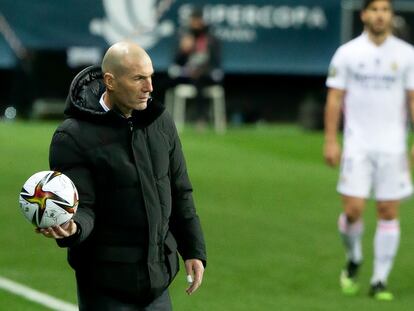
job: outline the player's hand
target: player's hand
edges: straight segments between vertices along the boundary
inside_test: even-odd
[[[37,228],[36,227],[35,232],[43,235],[48,238],[60,239],[68,237],[76,233],[77,231],[77,226],[75,222],[74,222],[72,218],[70,221],[60,226],[59,225],[47,228]]]
[[[204,270],[204,267],[202,261],[198,259],[189,259],[185,261],[185,266],[187,277],[187,282],[189,283],[189,287],[186,290],[187,294],[191,295],[193,293],[198,289],[202,282]]]
[[[414,161],[414,144],[411,149],[411,157],[410,161],[411,159],[410,164],[411,168],[413,167]]]
[[[341,149],[340,144],[336,141],[332,141],[334,142],[326,142],[324,146],[324,155],[325,161],[328,165],[333,167],[338,165],[340,161],[341,155]]]

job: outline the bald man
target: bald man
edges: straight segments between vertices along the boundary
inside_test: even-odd
[[[180,142],[174,123],[163,107],[151,100],[153,67],[150,57],[141,47],[131,42],[119,42],[110,47],[104,56],[101,67],[89,67],[80,72],[73,80],[67,100],[66,119],[55,132],[50,147],[50,169],[62,172],[71,178],[78,190],[80,198],[78,210],[73,219],[67,225],[36,230],[40,234],[55,239],[60,247],[68,247],[68,260],[76,275],[79,310],[84,311],[94,310],[105,311],[130,310],[163,311],[172,310],[168,288],[179,269],[177,251],[183,259],[189,284],[186,293],[193,294],[201,284],[206,263],[206,251],[201,225],[194,206],[192,191]]]

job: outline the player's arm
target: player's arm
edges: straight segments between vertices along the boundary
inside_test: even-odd
[[[410,112],[411,117],[411,121],[414,126],[414,92],[413,90],[409,90],[408,92],[407,90],[407,95]],[[414,161],[414,144],[413,147],[411,149],[411,156]]]
[[[341,150],[340,145],[338,141],[338,130],[340,122],[342,109],[342,105],[345,95],[345,91],[340,89],[333,88],[329,88],[328,90],[326,106],[325,107],[325,115],[324,119],[325,129],[324,157],[327,164],[331,166],[335,166],[339,163],[341,154]]]

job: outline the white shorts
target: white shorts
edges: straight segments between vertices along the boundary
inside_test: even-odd
[[[372,190],[373,197],[378,201],[399,200],[411,195],[413,191],[409,162],[406,154],[390,154],[378,152],[360,152],[357,154],[344,153],[341,162],[341,168],[340,177],[337,188],[338,192],[343,195],[362,198],[369,198]]]

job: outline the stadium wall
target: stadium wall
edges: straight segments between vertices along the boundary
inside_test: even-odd
[[[226,74],[224,82],[229,120],[234,123],[269,121],[299,121],[309,127],[318,129],[321,125],[320,117],[325,95],[324,79],[330,59],[339,44],[357,35],[361,30],[359,19],[359,1],[349,0],[340,1],[322,0],[243,0],[237,1],[219,0],[203,1],[159,0],[105,0],[25,1],[3,0],[0,4],[0,90],[4,95],[0,100],[0,114],[25,90],[22,100],[28,107],[37,98],[64,98],[71,80],[78,70],[90,64],[99,62],[103,52],[112,42],[125,38],[133,39],[147,48],[154,62],[157,75],[154,82],[156,87],[154,97],[162,102],[169,83],[166,71],[171,59],[177,31],[182,27],[195,4],[203,9],[204,16],[222,42],[223,50],[223,68]],[[413,34],[410,30],[410,25],[414,24],[414,7],[411,1],[396,1],[397,19],[400,26],[400,35],[409,41],[414,42]],[[21,58],[25,51],[28,58]],[[139,12],[147,12],[146,17]]]

